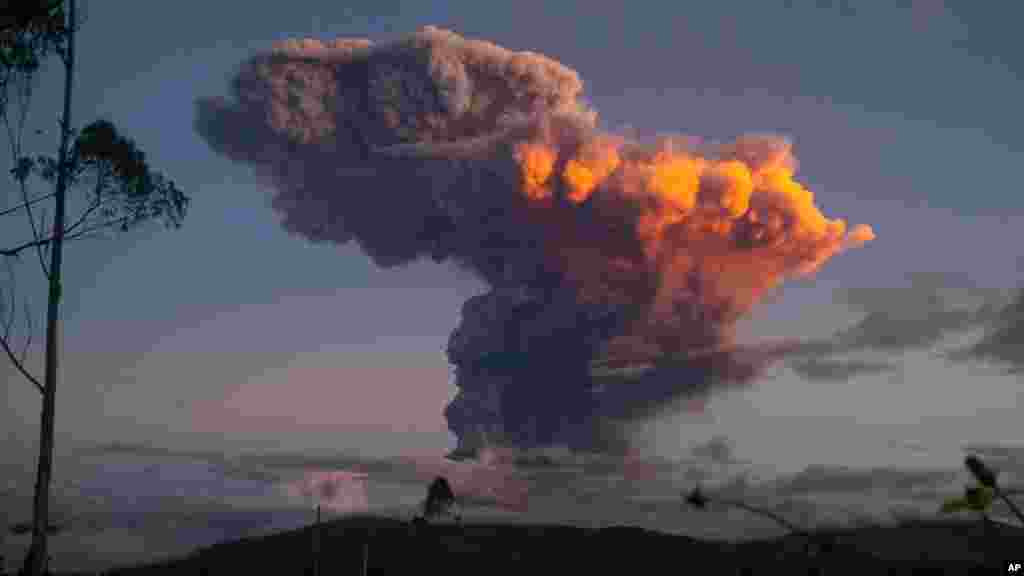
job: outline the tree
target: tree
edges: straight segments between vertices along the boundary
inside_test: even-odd
[[[0,212],[3,218],[23,211],[29,223],[30,237],[11,246],[0,247],[0,258],[7,264],[10,277],[5,293],[0,295],[0,318],[3,330],[0,346],[16,370],[38,390],[42,398],[39,450],[33,506],[32,544],[23,570],[35,576],[46,571],[49,501],[54,443],[55,397],[57,382],[62,265],[64,242],[96,236],[106,230],[126,231],[153,219],[175,228],[180,227],[190,200],[174,183],[150,168],[143,152],[108,120],[96,120],[80,130],[72,129],[71,110],[75,64],[76,1],[28,0],[17,3],[15,10],[6,5],[0,20],[0,118],[7,129],[13,166],[11,173],[21,198],[14,207]],[[63,102],[57,156],[22,155],[22,138],[36,72],[54,54],[63,62]],[[43,379],[28,366],[33,330],[30,311],[25,307],[26,336],[20,348],[17,344],[13,262],[29,251],[35,252],[47,286]],[[69,220],[69,190],[85,190],[81,210]],[[35,206],[52,198],[54,202],[53,226],[47,229],[44,212],[37,218]],[[34,179],[53,186],[53,193],[31,196],[29,182]],[[10,94],[18,96],[18,117],[10,115]]]
[[[989,511],[996,497],[1003,501],[1020,522],[1024,523],[1024,514],[1009,497],[1013,492],[1005,490],[998,484],[996,472],[987,466],[978,456],[968,455],[963,463],[976,482],[975,486],[965,486],[964,495],[959,498],[951,498],[945,501],[940,508],[940,513],[950,513],[967,510],[977,512],[987,527],[990,520]]]
[[[427,495],[422,506],[423,511],[422,515],[414,519],[414,525],[425,525],[428,520],[440,518],[445,515],[453,516],[457,523],[461,524],[461,515],[454,509],[456,502],[455,495],[447,479],[442,476],[437,476],[428,487]]]
[[[7,98],[11,85],[32,77],[38,70],[45,59],[63,47],[66,37],[64,6],[63,0],[21,0],[13,7],[9,1],[4,1],[3,10],[0,14],[0,114],[6,110]]]

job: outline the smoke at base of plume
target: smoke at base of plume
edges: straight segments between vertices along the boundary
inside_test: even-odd
[[[427,26],[401,41],[378,46],[367,40],[288,41],[245,62],[233,79],[231,99],[211,98],[197,101],[196,129],[217,153],[252,166],[276,188],[273,204],[288,232],[313,242],[356,243],[381,267],[399,266],[419,258],[453,261],[483,278],[494,290],[467,302],[447,350],[461,391],[445,412],[463,447],[482,441],[521,445],[567,443],[578,446],[621,446],[618,423],[653,413],[688,393],[702,394],[719,383],[748,381],[773,354],[733,349],[732,326],[762,295],[788,277],[811,273],[837,252],[873,239],[870,229],[827,218],[815,207],[813,194],[793,179],[797,164],[788,141],[774,136],[745,136],[727,144],[700,148],[682,137],[646,145],[597,130],[595,113],[581,102],[582,83],[574,71],[542,55],[517,52]],[[590,364],[597,358],[627,364],[659,357],[658,369],[640,381],[596,393]]]

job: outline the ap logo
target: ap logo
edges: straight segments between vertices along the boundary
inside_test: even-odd
[[[1009,573],[1020,573],[1022,570],[1022,563],[1009,563],[1007,571]]]

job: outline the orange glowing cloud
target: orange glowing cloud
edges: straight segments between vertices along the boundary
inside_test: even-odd
[[[551,196],[551,190],[545,185],[553,173],[556,157],[554,151],[543,146],[524,143],[517,146],[515,153],[516,160],[522,168],[522,174],[524,181],[524,192],[532,199],[543,199]]]
[[[646,261],[642,268],[653,271],[659,287],[650,311],[655,316],[671,316],[680,297],[700,300],[701,308],[724,320],[744,313],[763,295],[789,277],[811,275],[835,254],[875,239],[870,227],[861,225],[849,230],[845,220],[827,218],[815,204],[814,194],[795,178],[797,162],[787,140],[765,136],[745,136],[702,154],[663,147],[648,151],[600,133],[591,135],[566,162],[559,163],[559,142],[541,139],[519,144],[515,158],[520,170],[523,195],[533,202],[559,195],[569,201],[564,211],[589,201],[599,189],[604,211],[629,220],[631,233]],[[557,250],[570,274],[582,287],[599,275],[604,279],[614,267],[602,260],[601,254],[615,252],[598,244],[574,245],[560,236]],[[601,271],[571,270],[575,268],[601,268]],[[566,265],[566,253],[574,256]],[[569,214],[561,222],[572,222]],[[622,243],[621,238],[607,243]]]
[[[577,204],[584,202],[593,193],[594,189],[610,176],[619,166],[621,159],[616,148],[611,140],[597,138],[583,148],[577,156],[568,162],[562,176],[568,189],[567,194],[568,199]]]

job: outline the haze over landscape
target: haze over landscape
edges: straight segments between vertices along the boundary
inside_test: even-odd
[[[96,566],[140,560],[250,533],[303,525],[316,501],[335,513],[374,511],[408,517],[435,474],[445,474],[466,500],[467,516],[594,525],[635,524],[683,534],[746,538],[773,533],[773,525],[724,511],[694,517],[680,509],[679,494],[700,480],[813,522],[931,512],[966,480],[958,469],[966,448],[987,455],[1010,483],[1024,483],[1024,433],[1019,425],[1024,309],[1020,232],[1024,210],[1017,169],[1024,157],[1024,54],[1011,23],[1024,15],[1015,4],[990,7],[938,1],[869,4],[718,2],[628,10],[618,3],[295,2],[254,9],[239,3],[122,4],[86,2],[74,117],[109,117],[193,198],[183,230],[71,244],[65,273],[63,364],[57,403],[56,514],[73,528],[54,539],[55,561]],[[0,507],[10,522],[27,521],[38,430],[38,395],[5,361]],[[50,147],[60,91],[39,88],[29,123],[50,130],[30,142]],[[0,230],[4,245],[24,236],[27,228],[8,214]],[[27,540],[9,537],[2,545],[14,557]],[[55,65],[40,78],[44,87],[59,81]]]

